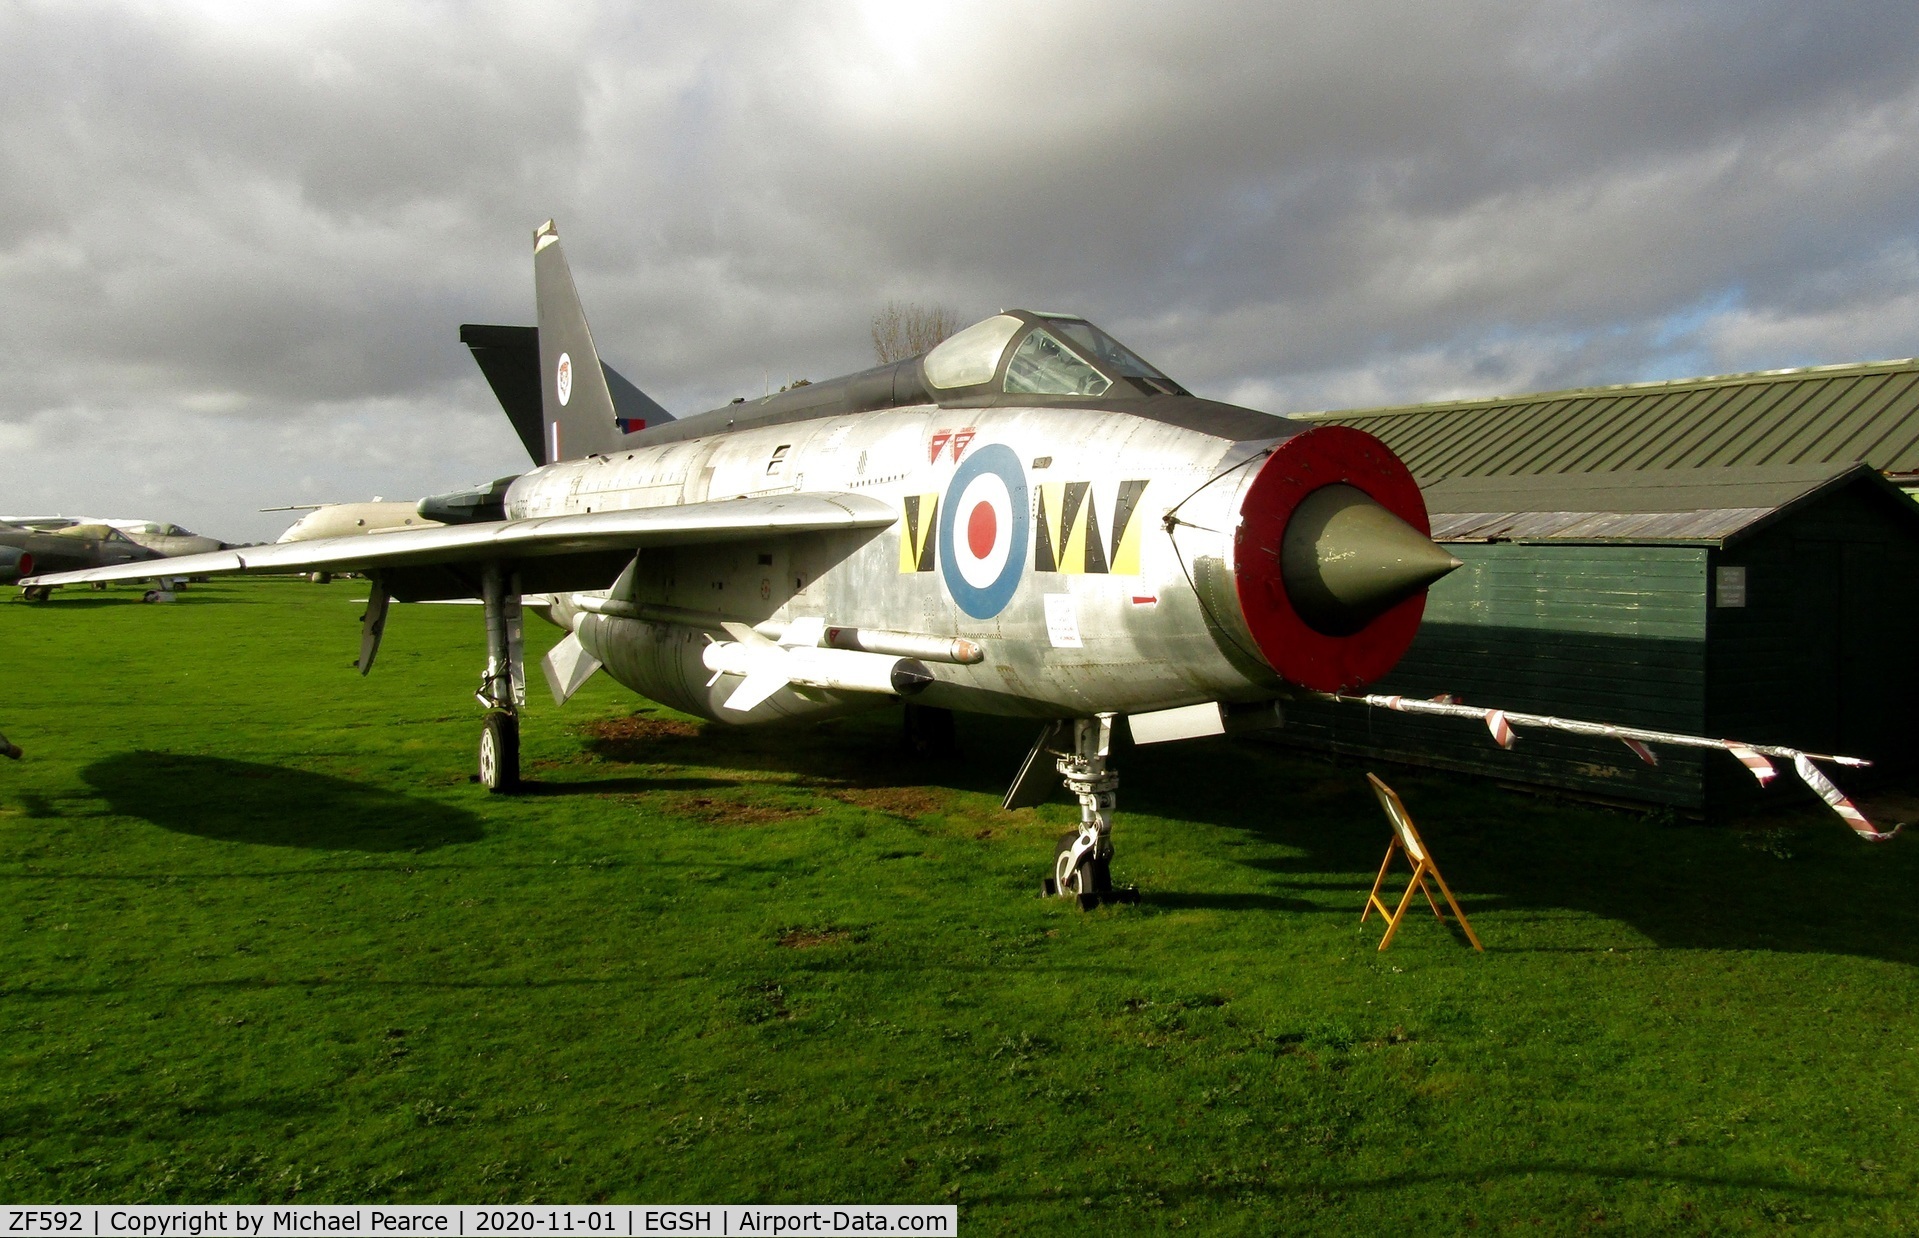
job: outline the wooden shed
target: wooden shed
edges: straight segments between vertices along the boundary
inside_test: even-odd
[[[1399,668],[1373,690],[1422,697],[1452,692],[1464,702],[1869,757],[1883,774],[1913,769],[1910,713],[1919,675],[1912,625],[1919,608],[1919,508],[1868,464],[1803,465],[1451,478],[1426,487],[1435,533],[1466,565],[1433,587],[1420,635]],[[1725,754],[1665,749],[1651,768],[1617,742],[1526,730],[1510,752],[1469,723],[1303,701],[1289,708],[1283,735],[1291,742],[1708,814],[1754,802],[1758,789],[1749,775]]]

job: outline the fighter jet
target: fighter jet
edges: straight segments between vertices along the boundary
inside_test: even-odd
[[[1431,541],[1422,496],[1406,468],[1380,441],[1350,428],[1313,427],[1199,397],[1078,315],[1008,309],[962,330],[919,357],[678,420],[616,392],[601,364],[553,223],[533,236],[538,329],[466,327],[461,336],[508,376],[488,375],[541,464],[491,495],[435,496],[421,510],[481,517],[440,527],[238,549],[173,561],[180,574],[358,571],[371,581],[359,667],[371,668],[392,600],[482,599],[487,622],[478,776],[494,792],[517,786],[523,595],[548,595],[535,611],[568,632],[545,662],[554,698],[564,701],[597,669],[649,699],[720,722],[751,725],[827,717],[907,699],[919,707],[1032,717],[1044,725],[1007,802],[1033,803],[1047,792],[1049,755],[1082,807],[1082,829],[1061,844],[1052,882],[1060,894],[1108,895],[1117,775],[1108,761],[1115,718],[1130,714],[1135,732],[1166,739],[1268,723],[1287,688],[1354,689],[1389,671],[1414,638],[1428,585],[1459,563]],[[30,587],[138,577],[150,569],[129,565],[30,576]],[[538,390],[537,438],[528,407],[508,400]]]
[[[176,557],[206,553],[229,548],[229,544],[218,539],[195,533],[171,522],[154,520],[111,520],[105,522],[138,544],[169,557]]]
[[[478,777],[493,792],[518,785],[518,711],[524,703],[521,614],[529,607],[567,632],[543,663],[554,699],[562,703],[599,669],[648,699],[723,723],[754,725],[821,719],[903,700],[923,719],[957,710],[1034,718],[1040,733],[1006,797],[1009,808],[1039,802],[1059,776],[1081,805],[1081,827],[1060,841],[1046,889],[1088,905],[1111,896],[1112,826],[1119,777],[1109,761],[1114,721],[1125,714],[1136,741],[1164,741],[1272,724],[1289,692],[1350,693],[1390,671],[1416,635],[1428,586],[1460,563],[1432,541],[1422,495],[1405,466],[1381,441],[1349,427],[1313,427],[1198,397],[1082,316],[1015,309],[984,318],[918,357],[677,420],[617,393],[599,358],[553,223],[533,234],[538,328],[461,328],[539,466],[506,483],[420,502],[447,526],[234,550],[174,562],[182,573],[361,571],[371,582],[358,666],[371,668],[392,600],[482,599],[487,622]],[[133,565],[30,577],[34,587],[142,575]]]
[[[104,525],[116,530],[137,544],[169,557],[206,553],[229,548],[229,544],[218,539],[198,534],[170,522],[146,519],[50,516],[0,516],[0,523],[41,531],[53,531],[85,525]]]
[[[16,581],[26,585],[25,596],[32,601],[46,600],[52,586],[25,580],[36,573],[67,573],[90,568],[109,569],[114,566],[144,563],[166,557],[159,552],[139,545],[121,531],[103,523],[71,524],[47,530],[0,523],[0,583]]]

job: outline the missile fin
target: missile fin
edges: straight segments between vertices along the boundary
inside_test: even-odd
[[[757,671],[746,676],[723,704],[723,708],[740,712],[749,712],[776,693],[788,686],[791,681],[784,675],[774,671]]]
[[[601,663],[585,650],[575,633],[570,632],[543,657],[541,666],[556,705],[564,705],[592,675],[600,669]]]

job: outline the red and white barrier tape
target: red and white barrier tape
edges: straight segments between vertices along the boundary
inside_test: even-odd
[[[1655,753],[1644,742],[1632,738],[1622,737],[1622,742],[1627,747],[1646,764],[1657,767],[1658,759]]]
[[[1810,757],[1802,752],[1793,757],[1794,767],[1801,780],[1827,803],[1860,837],[1870,841],[1884,841],[1894,836],[1901,827],[1896,825],[1891,831],[1878,831],[1859,810],[1815,765]]]
[[[1768,786],[1778,773],[1767,758],[1747,747],[1732,744],[1728,749],[1735,758],[1750,771],[1762,787]]]
[[[1428,700],[1391,695],[1344,696],[1335,694],[1318,694],[1328,699],[1362,703],[1399,712],[1481,719],[1502,749],[1513,747],[1515,727],[1539,727],[1588,736],[1618,739],[1648,764],[1657,765],[1657,758],[1648,745],[1655,743],[1726,751],[1747,768],[1763,787],[1770,784],[1777,772],[1767,756],[1790,760],[1798,777],[1864,840],[1881,842],[1895,836],[1903,826],[1879,832],[1856,806],[1816,767],[1816,760],[1853,767],[1865,767],[1871,763],[1861,758],[1811,753],[1775,745],[1762,745],[1554,717],[1466,706],[1449,694]]]

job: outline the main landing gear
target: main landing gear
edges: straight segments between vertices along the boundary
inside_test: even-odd
[[[1057,845],[1053,875],[1042,883],[1047,896],[1074,897],[1082,909],[1090,910],[1101,902],[1138,903],[1137,887],[1113,888],[1110,872],[1113,850],[1111,834],[1119,775],[1108,766],[1113,714],[1073,721],[1074,751],[1057,759],[1057,769],[1082,806],[1079,830],[1062,836]]]
[[[522,614],[518,580],[497,563],[486,564],[482,584],[487,642],[487,663],[476,698],[487,709],[479,745],[477,780],[491,792],[508,795],[521,787],[518,711],[525,703]]]

